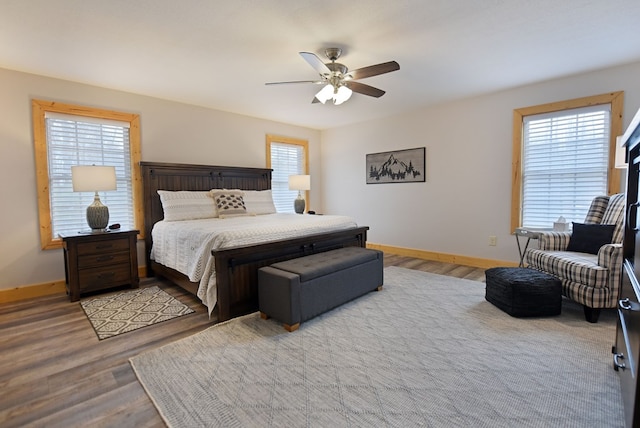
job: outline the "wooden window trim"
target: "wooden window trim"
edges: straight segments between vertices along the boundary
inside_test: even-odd
[[[271,147],[272,143],[279,143],[295,145],[302,146],[304,149],[304,168],[305,174],[309,174],[309,158],[308,141],[306,140],[298,139],[290,137],[279,136],[271,134],[266,134],[266,167],[271,169]],[[305,197],[307,208],[311,206],[310,200],[310,196],[309,191],[305,191]]]
[[[141,153],[140,126],[140,119],[138,114],[127,113],[88,107],[34,99],[32,103],[32,110],[36,173],[36,178],[41,249],[56,249],[62,247],[62,239],[51,237],[52,231],[50,204],[48,158],[46,135],[45,114],[51,112],[80,116],[129,122],[130,128],[130,156],[132,172],[133,202],[135,228],[142,231],[143,212],[142,205],[142,183],[140,167]]]
[[[515,229],[521,226],[522,213],[521,209],[522,191],[522,155],[523,133],[523,119],[527,116],[596,105],[611,104],[611,115],[608,170],[608,194],[620,193],[621,171],[615,168],[615,153],[616,137],[622,134],[623,129],[622,122],[624,91],[618,91],[609,93],[563,101],[516,109],[513,112],[512,174],[511,233],[515,233]]]

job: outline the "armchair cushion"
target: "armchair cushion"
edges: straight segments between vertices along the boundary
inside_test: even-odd
[[[593,254],[597,254],[600,249],[603,245],[611,243],[614,231],[616,225],[592,224],[585,224],[573,222],[573,229],[566,251],[579,252]]]
[[[598,258],[596,255],[580,252],[554,251],[548,251],[532,250],[529,255],[530,266],[538,270],[549,273],[571,283],[585,284],[595,288],[601,288],[607,286],[608,281],[609,269],[602,266],[598,265]]]

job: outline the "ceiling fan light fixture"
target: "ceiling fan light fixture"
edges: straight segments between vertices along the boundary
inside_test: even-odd
[[[326,48],[325,55],[331,61],[327,63],[312,52],[298,52],[302,57],[319,75],[319,79],[303,81],[273,82],[265,84],[269,85],[303,83],[320,84],[324,86],[315,96],[311,103],[325,103],[329,100],[333,100],[334,105],[342,104],[350,98],[353,92],[372,97],[379,98],[386,93],[382,90],[357,81],[359,80],[399,70],[401,66],[395,61],[389,61],[353,70],[349,70],[347,66],[335,61],[341,56],[342,50],[338,48]]]
[[[327,100],[333,98],[334,94],[334,89],[333,85],[329,84],[326,84],[315,96],[315,98],[323,104],[325,104]]]
[[[333,95],[334,105],[339,105],[346,101],[350,98],[352,94],[352,90],[342,84]]]

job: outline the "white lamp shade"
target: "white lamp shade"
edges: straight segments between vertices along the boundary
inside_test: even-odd
[[[310,175],[289,175],[289,190],[310,190]]]
[[[325,104],[327,100],[333,99],[333,102],[335,105],[339,105],[346,101],[351,97],[352,93],[351,89],[343,85],[336,88],[331,84],[326,84],[315,96],[315,98],[322,103]]]
[[[352,94],[352,90],[345,86],[340,86],[337,91],[334,95],[334,103],[335,105],[339,105],[346,101],[350,98]]]
[[[334,91],[334,87],[330,84],[328,84],[322,88],[315,96],[316,99],[322,103],[325,104],[325,102],[333,97]]]
[[[92,192],[117,190],[115,167],[113,166],[94,166],[72,166],[72,183],[74,192]]]

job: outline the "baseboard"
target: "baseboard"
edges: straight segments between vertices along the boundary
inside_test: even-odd
[[[8,289],[0,290],[0,303],[6,303],[38,297],[61,293],[65,293],[65,280],[61,281],[58,281],[32,285],[13,288],[14,289]]]
[[[367,247],[385,252],[391,254],[427,260],[436,261],[486,269],[500,266],[511,267],[518,266],[518,263],[510,261],[495,260],[450,254],[434,252],[416,249],[392,246],[367,242]]]
[[[514,262],[486,259],[421,250],[373,243],[368,242],[366,247],[370,248],[377,249],[386,253],[426,260],[445,262],[486,269],[499,266],[517,266],[518,264]],[[11,289],[0,290],[0,304],[5,303],[66,292],[64,280],[45,283],[18,287]],[[146,267],[142,266],[138,269],[140,278],[146,278]]]
[[[16,288],[0,290],[0,304],[23,300],[50,295],[66,293],[66,284],[64,280],[60,280],[51,282],[17,287]],[[143,266],[138,268],[139,276],[141,278],[146,278],[146,267]]]

